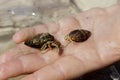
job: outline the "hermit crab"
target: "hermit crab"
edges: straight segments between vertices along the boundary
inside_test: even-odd
[[[47,33],[41,33],[39,34],[38,34],[32,38],[25,41],[24,44],[33,48],[37,48],[43,51],[44,50],[48,49],[48,48],[52,49],[53,48],[57,48],[60,53],[62,49],[61,50],[61,46],[60,42],[56,41],[55,39],[51,34]]]
[[[87,30],[81,29],[77,29],[72,31],[63,38],[67,41],[68,41],[68,42],[67,46],[71,41],[76,42],[84,42],[85,41],[91,36],[91,32]]]

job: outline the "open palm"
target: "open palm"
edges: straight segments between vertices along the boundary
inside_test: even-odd
[[[32,73],[30,74],[29,74],[24,78],[21,80],[65,80],[72,79],[72,78],[80,76],[88,72],[108,65],[120,59],[120,36],[119,38],[120,30],[120,26],[119,28],[120,22],[120,11],[117,10],[120,9],[120,6],[116,5],[118,6],[113,6],[109,8],[103,9],[97,9],[99,8],[94,9],[84,12],[72,17],[65,18],[61,20],[57,23],[51,23],[43,25],[33,26],[35,27],[26,28],[18,32],[13,36],[13,40],[17,43],[21,43],[20,44],[12,49],[4,53],[4,54],[0,56],[0,80],[7,79],[10,77],[16,76],[21,74]],[[77,29],[85,29],[91,31],[92,35],[91,36],[87,41],[80,43],[71,42],[69,45],[63,48],[63,52],[61,56],[58,53],[56,49],[50,50],[47,52],[41,55],[41,51],[37,49],[31,48],[27,46],[22,43],[23,42],[27,39],[32,37],[39,33],[45,32],[49,32],[50,34],[54,35],[55,39],[57,39],[63,46],[67,43],[63,37],[71,31]]]

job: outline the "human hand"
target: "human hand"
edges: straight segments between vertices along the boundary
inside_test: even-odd
[[[120,30],[120,10],[119,12],[120,6],[118,5],[108,8],[104,9],[98,8],[94,9],[84,12],[72,17],[65,18],[61,20],[57,23],[51,23],[43,25],[40,25],[24,29],[18,32],[13,36],[13,40],[17,43],[21,43],[19,45],[12,49],[6,52],[2,55],[0,57],[0,80],[4,80],[9,78],[10,77],[17,76],[23,74],[32,73],[30,74],[29,74],[21,80],[66,80],[71,79],[75,77],[81,76],[86,73],[93,70],[106,66],[120,59],[120,36],[119,38]],[[71,31],[77,29],[85,29],[91,31],[92,33],[91,37],[86,41],[82,43],[76,43],[72,42],[67,46],[65,47],[63,52],[61,56],[59,56],[56,50],[56,49],[51,50],[43,54],[38,50],[27,46],[22,43],[23,42],[27,39],[39,33],[45,32],[49,32],[50,34],[54,35],[56,39],[60,41],[62,45],[66,44],[66,42],[63,37]]]

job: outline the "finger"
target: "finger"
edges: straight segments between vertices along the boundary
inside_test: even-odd
[[[18,60],[14,60],[14,63],[13,62],[9,61],[9,63],[4,63],[0,65],[0,80],[5,80],[5,79],[8,79],[11,75],[18,76],[15,74],[14,73],[20,73],[22,71],[22,66],[21,66],[21,63],[20,64]],[[17,68],[17,70],[14,70],[14,68]],[[14,67],[12,68],[12,67]],[[15,72],[13,73],[13,72]]]
[[[60,58],[61,57],[57,54],[55,53],[57,52],[51,51],[48,52],[44,54],[39,53],[29,54],[30,55],[23,56],[19,58],[23,65],[24,73],[28,73],[33,72],[49,64],[50,64],[56,60]],[[32,62],[32,66],[31,64]]]
[[[38,53],[39,51],[39,50],[28,47],[23,44],[20,44],[14,48],[11,49],[4,53],[0,56],[0,64],[4,63],[11,60],[11,59],[15,59],[21,56],[23,56],[27,54]]]
[[[53,34],[57,32],[59,28],[59,25],[56,23],[49,23],[45,25],[39,25],[32,27],[23,29],[18,32],[13,36],[13,40],[17,43],[19,43],[23,41],[36,35],[36,34],[44,32],[44,33],[47,32],[52,33]]]
[[[68,57],[64,57],[52,64],[47,66],[32,74],[27,76],[21,80],[65,80],[72,79],[72,78],[80,76],[84,74],[87,70],[87,69],[82,61],[79,60],[71,56],[66,56]]]
[[[9,80],[9,78],[17,76],[19,72],[20,73],[23,72],[21,63],[18,63],[21,61],[17,60],[13,60],[14,62],[13,64],[10,60],[8,63],[4,63],[0,65],[0,80]],[[17,70],[14,69],[17,68]],[[16,75],[16,73],[17,73],[17,74]]]
[[[0,75],[1,73],[0,77],[0,80],[6,79],[10,77],[16,76],[24,73],[30,73],[35,71],[53,62],[60,57],[57,53],[56,55],[55,52],[51,51],[49,52],[51,53],[42,54],[36,53],[22,56],[18,58],[14,59],[12,59],[0,65],[0,72],[1,70]]]
[[[47,27],[44,25],[38,25],[38,26],[27,28],[25,28],[19,31],[13,36],[13,40],[17,43],[23,42],[25,40],[32,37],[38,33],[45,32],[47,32]]]
[[[13,77],[19,75],[23,73],[27,73],[28,72],[29,73],[35,70],[39,67],[41,66],[42,68],[44,61],[42,60],[37,58],[37,56],[32,55],[32,56],[30,57],[27,57],[27,59],[32,59],[32,60],[28,60],[24,59],[26,60],[18,59],[14,59],[0,65],[1,66],[0,69],[0,80],[9,79],[7,78]],[[31,57],[33,56],[34,57],[32,58]],[[38,60],[39,62],[40,63],[37,62]],[[27,64],[24,64],[25,63]]]

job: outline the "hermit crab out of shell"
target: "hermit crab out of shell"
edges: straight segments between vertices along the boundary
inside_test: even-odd
[[[67,46],[71,41],[79,43],[77,42],[83,42],[87,40],[91,35],[91,32],[87,30],[81,29],[77,29],[72,31],[63,38],[67,41],[69,42],[65,45]]]
[[[61,54],[61,49],[62,51],[61,46],[61,44],[57,41],[56,41],[52,35],[48,33],[41,33],[39,34],[38,34],[32,38],[25,41],[24,44],[28,46],[33,48],[37,48],[41,50],[41,51],[45,50],[49,48],[51,49],[56,48],[58,49],[58,53]]]

